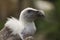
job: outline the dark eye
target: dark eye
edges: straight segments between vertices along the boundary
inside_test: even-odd
[[[29,13],[33,12],[33,10],[28,10],[28,14]]]

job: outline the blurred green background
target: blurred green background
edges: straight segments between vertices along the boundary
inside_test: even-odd
[[[37,27],[36,26],[37,30],[37,31],[35,35],[34,34],[35,40],[60,40],[60,0],[0,0],[0,28],[1,30],[4,26],[5,22],[6,22],[8,17],[12,16],[18,19],[20,14],[20,13],[24,8],[29,7],[35,8],[39,10],[44,10],[46,17],[44,19],[40,19],[36,21],[35,22],[35,23]]]

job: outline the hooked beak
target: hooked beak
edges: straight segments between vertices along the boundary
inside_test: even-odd
[[[38,17],[45,17],[45,15],[44,11],[40,10],[41,11],[36,11]]]

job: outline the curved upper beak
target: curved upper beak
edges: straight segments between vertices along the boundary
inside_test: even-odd
[[[45,15],[44,11],[41,10],[36,12],[38,17],[45,17]]]

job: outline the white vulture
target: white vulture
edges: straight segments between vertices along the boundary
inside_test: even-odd
[[[7,21],[4,26],[4,27],[0,32],[0,40],[24,40],[28,38],[33,38],[31,37],[35,34],[36,30],[36,27],[34,21],[35,20],[38,18],[42,17],[42,19],[45,15],[43,11],[41,9],[40,11],[36,9],[28,7],[29,8],[25,8],[25,9],[21,11],[19,19],[13,18],[15,17],[10,18],[9,17]]]

